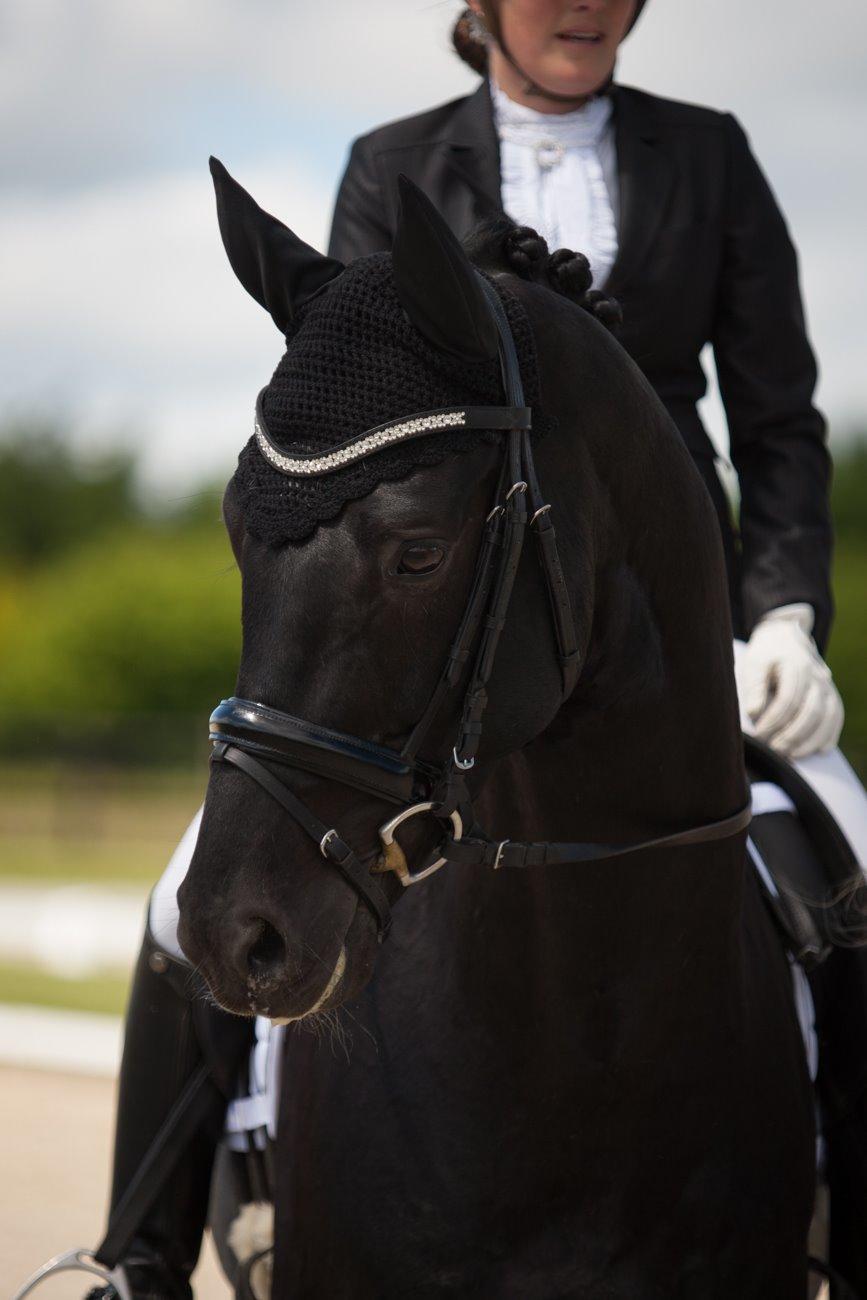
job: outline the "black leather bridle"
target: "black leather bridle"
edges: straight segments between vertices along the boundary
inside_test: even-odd
[[[506,445],[492,509],[486,519],[472,587],[455,639],[427,708],[400,751],[318,725],[237,696],[221,702],[210,718],[212,761],[230,763],[259,783],[317,843],[324,858],[340,872],[374,915],[381,942],[391,923],[390,905],[375,873],[394,872],[405,887],[420,882],[448,863],[499,868],[595,861],[645,849],[694,844],[734,835],[750,823],[749,803],[731,817],[638,843],[618,844],[498,841],[477,825],[465,776],[475,764],[488,699],[487,690],[528,527],[534,532],[555,630],[564,702],[578,680],[580,651],[571,602],[557,546],[550,506],[544,502],[536,473],[530,436],[531,412],[525,404],[515,343],[502,305],[490,282],[479,276],[498,329],[500,366],[508,406],[457,408],[425,412],[372,429],[321,456],[284,453],[270,438],[259,399],[255,434],[262,452],[274,467],[287,474],[323,474],[384,446],[451,427],[499,428],[506,432]],[[308,771],[394,803],[401,809],[378,829],[383,852],[373,866],[366,866],[334,828],[323,824],[271,769],[274,764]],[[426,738],[443,705],[472,661],[457,739],[447,761],[431,761],[420,756]],[[445,826],[445,838],[414,871],[410,868],[394,832],[405,820],[428,814]]]

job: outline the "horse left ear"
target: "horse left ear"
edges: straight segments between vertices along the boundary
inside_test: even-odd
[[[220,161],[211,156],[210,169],[216,193],[218,219],[223,242],[231,265],[242,285],[271,315],[278,328],[285,334],[294,315],[312,297],[343,271],[343,264],[314,250],[277,219],[261,209],[247,192],[234,180]]]
[[[398,178],[400,204],[392,257],[397,295],[412,324],[438,349],[465,359],[492,359],[498,354],[498,332],[491,310],[472,263],[448,225],[424,193],[402,173]]]

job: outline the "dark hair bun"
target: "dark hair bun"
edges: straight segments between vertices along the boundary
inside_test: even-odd
[[[481,76],[486,76],[488,62],[486,46],[476,35],[476,26],[473,14],[469,8],[465,8],[453,27],[452,38],[453,46],[460,59]]]

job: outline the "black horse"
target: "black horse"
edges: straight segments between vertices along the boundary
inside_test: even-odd
[[[814,1105],[792,1001],[789,966],[745,857],[744,832],[576,864],[501,871],[454,861],[411,889],[383,873],[377,828],[396,811],[385,797],[291,765],[267,765],[323,827],[333,827],[396,909],[388,941],[360,885],[334,869],[307,830],[243,770],[214,763],[198,845],[181,893],[181,943],[225,1008],[292,1019],[342,1006],[353,1045],[345,1056],[299,1028],[288,1031],[278,1143],[274,1296],[358,1300],[414,1297],[804,1300],[814,1177]],[[534,418],[533,454],[557,530],[578,652],[577,684],[567,692],[540,564],[529,548],[521,555],[492,673],[478,763],[463,775],[479,819],[498,841],[643,842],[728,818],[747,800],[732,667],[732,643],[722,554],[713,507],[672,423],[641,374],[602,325],[568,296],[569,259],[558,255],[516,271],[515,231],[496,225],[472,249],[511,325]],[[308,488],[269,463],[253,441],[225,495],[224,515],[243,579],[243,642],[237,696],[397,751],[424,714],[468,603],[503,460],[503,433],[480,430],[432,443],[409,462],[388,446]],[[287,351],[262,401],[263,419],[288,458],[336,446],[367,429],[426,408],[505,403],[483,286],[468,257],[420,194],[405,186],[396,249],[340,268],[264,213],[215,165],[222,235],[237,275],[288,335]],[[447,765],[473,655],[424,739],[423,759]],[[407,822],[401,842],[410,868],[428,860],[444,830],[428,817]]]

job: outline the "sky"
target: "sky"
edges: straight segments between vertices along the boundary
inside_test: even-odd
[[[281,340],[270,320],[234,280],[219,239],[206,158],[216,153],[259,202],[314,245],[325,247],[334,194],[353,136],[474,89],[478,79],[451,52],[448,33],[461,5],[447,0],[147,0],[0,0],[0,428],[32,418],[57,418],[87,454],[120,444],[137,452],[144,491],[167,501],[229,472],[251,429],[254,399],[280,358]],[[858,0],[651,0],[620,53],[616,77],[627,84],[736,113],[742,123],[782,205],[797,244],[810,332],[821,364],[820,399],[837,446],[867,421],[867,242],[863,235],[867,206],[867,5]],[[705,414],[722,446],[725,422],[713,396]]]

